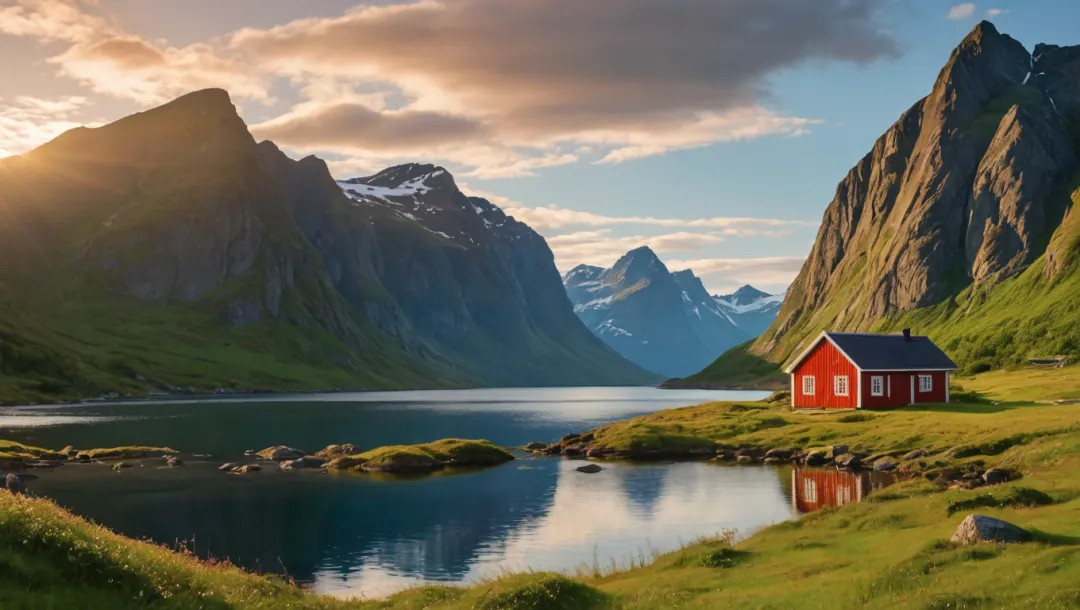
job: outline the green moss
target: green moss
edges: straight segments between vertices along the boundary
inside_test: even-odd
[[[434,470],[449,466],[476,467],[496,465],[514,459],[512,454],[486,440],[443,439],[432,443],[406,446],[389,446],[373,449],[355,456],[344,456],[331,461],[327,466],[332,469],[395,472],[420,472]]]

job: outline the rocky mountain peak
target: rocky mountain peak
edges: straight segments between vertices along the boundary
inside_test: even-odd
[[[445,168],[431,164],[409,163],[388,168],[372,176],[353,179],[345,182],[367,184],[373,186],[394,189],[413,187],[425,187],[429,189],[452,190],[457,190],[456,184],[453,177]]]
[[[655,279],[669,276],[669,270],[650,247],[643,246],[628,252],[620,258],[611,269],[625,281],[632,283],[644,279]]]
[[[687,296],[695,302],[708,303],[711,298],[701,280],[690,269],[686,269],[672,273],[672,277]]]
[[[986,289],[1023,271],[1044,252],[1067,206],[1067,187],[1077,168],[1075,131],[1080,117],[1080,50],[1039,44],[1034,55],[1016,40],[983,21],[953,50],[928,96],[915,103],[873,146],[866,156],[843,178],[825,212],[814,248],[784,301],[779,319],[753,346],[751,353],[779,362],[789,357],[803,340],[825,329],[863,331],[913,310],[940,304],[967,289]]]
[[[748,284],[739,288],[733,293],[726,295],[718,295],[717,298],[738,306],[744,306],[773,295],[771,295]]]

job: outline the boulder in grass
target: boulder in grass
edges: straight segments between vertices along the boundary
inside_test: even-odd
[[[998,485],[1009,481],[1009,474],[1005,471],[1000,469],[992,468],[982,474],[981,479],[987,485]]]
[[[965,518],[955,532],[951,539],[952,543],[960,545],[971,545],[985,542],[1008,543],[1026,542],[1032,539],[1032,535],[1027,531],[1017,526],[1002,520],[982,515],[971,514]]]
[[[4,488],[16,495],[26,495],[26,488],[22,480],[16,475],[12,473],[7,473],[4,483]]]
[[[890,457],[883,457],[873,462],[873,470],[881,472],[889,472],[895,470],[897,466],[896,461]]]

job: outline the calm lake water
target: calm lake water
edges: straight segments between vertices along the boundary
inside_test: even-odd
[[[172,544],[185,539],[200,556],[226,557],[248,569],[289,574],[301,583],[327,593],[379,597],[419,583],[465,583],[508,570],[538,569],[568,571],[591,564],[623,564],[729,528],[743,533],[797,516],[792,487],[811,489],[791,468],[738,467],[706,462],[647,464],[605,463],[603,472],[591,476],[574,471],[583,462],[530,456],[487,470],[410,479],[385,479],[369,475],[271,471],[245,476],[221,474],[215,468],[248,450],[283,444],[313,452],[331,443],[354,443],[363,447],[424,442],[446,437],[483,438],[510,447],[537,440],[547,442],[612,421],[667,408],[715,400],[754,400],[766,393],[658,390],[649,388],[547,388],[308,395],[8,409],[0,411],[0,437],[56,448],[70,444],[83,448],[137,444],[169,446],[186,454],[210,454],[176,470],[160,470],[151,465],[114,473],[106,466],[67,466],[40,474],[29,488],[126,535]]]

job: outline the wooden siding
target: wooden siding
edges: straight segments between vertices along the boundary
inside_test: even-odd
[[[947,401],[946,389],[947,385],[947,373],[939,371],[926,372],[866,372],[862,373],[863,381],[863,408],[885,408],[903,406],[922,403],[942,403]],[[875,376],[882,376],[885,387],[885,396],[872,396],[871,379]],[[920,392],[918,378],[920,374],[931,375],[933,380],[931,392]],[[912,402],[911,387],[913,376],[915,380],[915,392],[914,403]]]
[[[823,339],[793,371],[793,403],[794,407],[815,408],[838,408],[849,409],[856,408],[858,404],[858,370],[828,339]],[[848,396],[838,396],[834,395],[834,377],[846,374],[848,378]],[[815,395],[803,395],[803,378],[808,375],[815,376]]]

